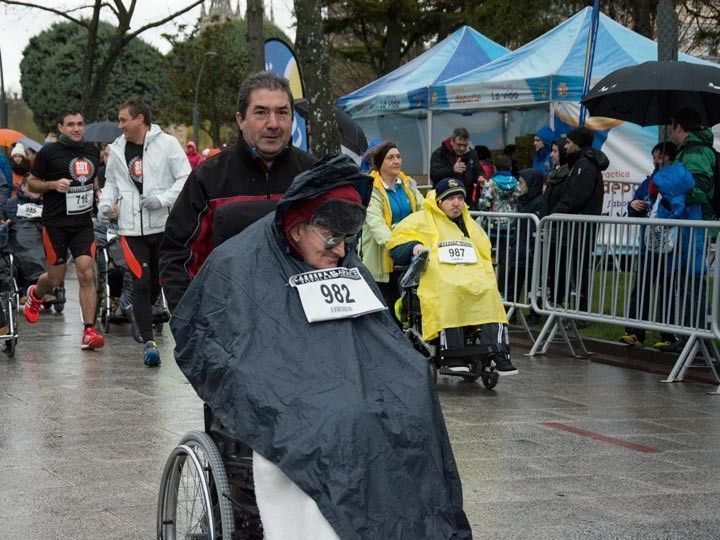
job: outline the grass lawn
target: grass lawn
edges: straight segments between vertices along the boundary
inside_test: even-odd
[[[633,283],[634,276],[632,273],[612,270],[608,271],[599,270],[594,275],[592,295],[593,301],[593,312],[622,317],[625,309]],[[589,326],[580,330],[580,334],[584,337],[614,341],[618,341],[621,336],[625,334],[624,324],[612,324],[597,322],[590,322]],[[646,331],[645,346],[651,346],[660,340],[660,333],[656,331]],[[529,325],[535,329],[540,329],[544,323],[544,319]],[[525,310],[526,315],[532,310]],[[602,301],[602,310],[600,307]]]

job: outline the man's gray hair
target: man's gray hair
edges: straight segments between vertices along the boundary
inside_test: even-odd
[[[289,99],[291,110],[292,111],[294,105],[294,101],[288,80],[275,74],[264,71],[260,71],[252,74],[245,78],[240,86],[237,111],[244,120],[250,101],[251,93],[256,90],[280,90],[286,92]]]
[[[470,138],[470,135],[467,129],[463,127],[458,127],[453,130],[452,134],[452,138],[455,139],[461,139],[465,140]]]

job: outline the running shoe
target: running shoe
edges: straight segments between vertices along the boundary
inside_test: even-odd
[[[495,370],[499,376],[503,376],[514,375],[519,373],[518,369],[512,364],[509,357],[503,354],[499,354],[492,357],[495,364]]]
[[[619,340],[621,342],[628,345],[635,345],[642,344],[642,340],[638,338],[637,334],[632,333],[634,334],[626,334],[620,337]]]
[[[666,340],[662,340],[655,343],[654,348],[662,352],[675,353],[680,353],[683,349],[686,343],[685,340],[676,340],[672,341]]]
[[[96,331],[93,327],[89,327],[85,329],[82,340],[81,347],[82,350],[92,350],[102,348],[104,345],[104,336]]]
[[[39,314],[42,304],[42,299],[35,296],[36,285],[32,285],[28,288],[27,297],[23,310],[24,315],[27,321],[32,324],[36,323],[39,318]]]
[[[161,364],[159,351],[155,342],[151,340],[145,343],[144,354],[144,364],[149,367],[156,367]]]

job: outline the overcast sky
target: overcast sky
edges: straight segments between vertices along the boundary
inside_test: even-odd
[[[50,27],[53,23],[66,20],[59,16],[36,9],[0,5],[0,47],[6,92],[10,94],[14,92],[21,93],[20,82],[20,64],[23,52],[30,38]],[[192,2],[192,0],[138,0],[131,26],[136,28],[153,21],[158,20]],[[152,44],[164,53],[168,52],[169,47],[166,41],[161,37],[161,33],[172,33],[178,24],[194,25],[201,14],[199,6],[173,22],[141,34],[142,39]],[[271,2],[276,24],[293,39],[295,34],[292,13],[293,0],[265,0],[266,14],[269,18]],[[73,8],[91,3],[87,0],[68,0],[64,1],[52,0],[36,0],[35,3],[67,11]],[[245,2],[241,0],[241,10],[244,15]],[[231,0],[231,5],[235,8],[238,0]],[[210,1],[206,0],[206,6],[210,6]],[[111,13],[108,21],[113,22]],[[125,6],[130,3],[124,0]]]

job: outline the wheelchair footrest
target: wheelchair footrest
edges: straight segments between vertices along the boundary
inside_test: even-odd
[[[449,358],[453,358],[473,356],[482,356],[499,353],[507,353],[507,347],[503,344],[498,344],[496,345],[473,345],[460,348],[442,349],[439,354],[443,357]]]

